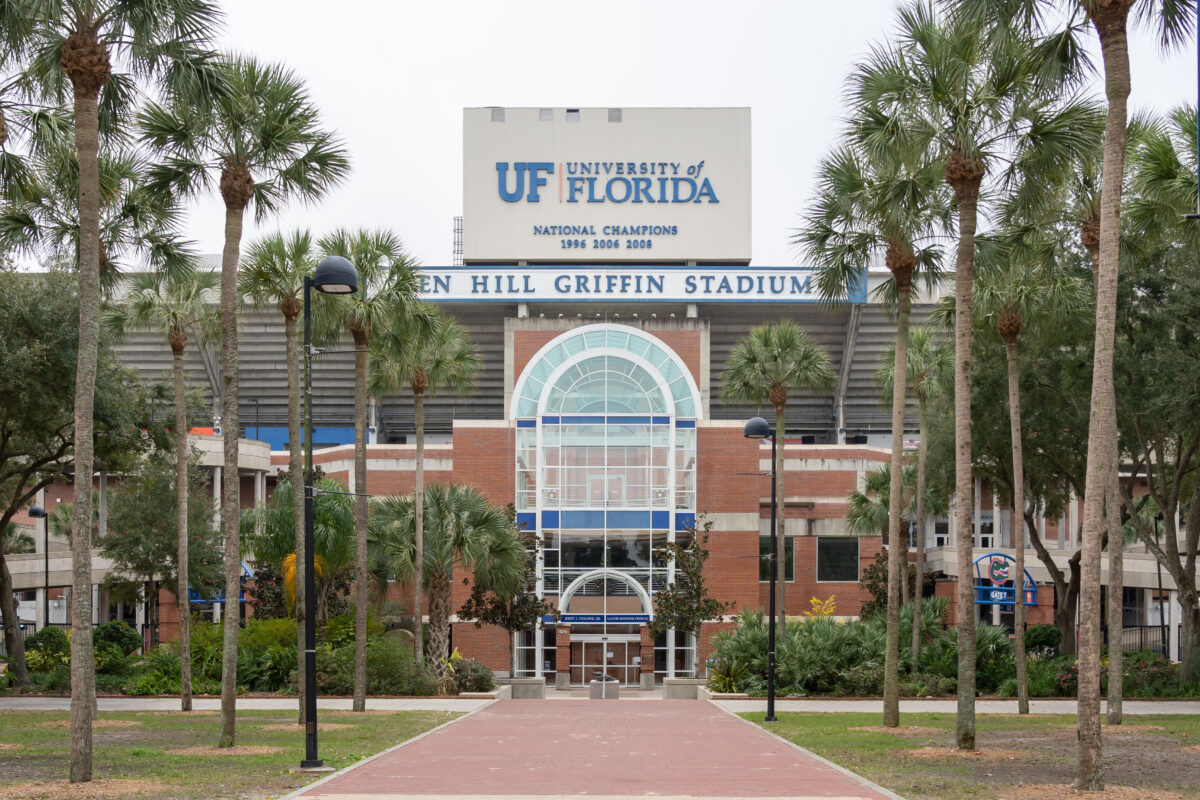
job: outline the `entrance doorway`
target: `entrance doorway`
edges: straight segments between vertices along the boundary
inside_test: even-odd
[[[606,674],[624,686],[636,687],[640,685],[642,650],[640,632],[618,631],[611,629],[634,627],[630,626],[608,625],[609,632],[577,632],[574,628],[600,628],[601,626],[577,626],[572,629],[570,651],[570,684],[581,686]]]

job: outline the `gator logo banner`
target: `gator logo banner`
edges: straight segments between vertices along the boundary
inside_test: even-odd
[[[992,583],[997,586],[1001,586],[1009,580],[1011,563],[1004,559],[994,558],[989,563],[989,577]]]

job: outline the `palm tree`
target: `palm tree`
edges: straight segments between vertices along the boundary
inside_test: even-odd
[[[1018,351],[1018,339],[1023,330],[1039,324],[1065,325],[1090,310],[1090,298],[1086,286],[1073,275],[1063,273],[1051,259],[1037,263],[1038,256],[1045,252],[1036,240],[1038,233],[1033,231],[1033,247],[1018,234],[1003,251],[1004,266],[986,271],[975,288],[975,300],[979,323],[993,328],[1004,344],[1006,357],[1013,474],[1012,481],[1012,530],[1016,575],[1015,584],[1017,601],[1014,606],[1015,650],[1018,708],[1020,714],[1029,714],[1029,701],[1025,659],[1025,609],[1022,589],[1025,571],[1025,487],[1020,406],[1020,371]]]
[[[1080,14],[1091,21],[1098,35],[1104,67],[1107,110],[1104,131],[1104,151],[1097,237],[1096,323],[1090,419],[1112,420],[1115,394],[1113,375],[1117,288],[1120,257],[1121,211],[1127,140],[1127,102],[1131,87],[1127,24],[1131,11],[1154,25],[1163,46],[1181,46],[1190,36],[1192,4],[1175,0],[1122,0],[1118,2],[1098,2],[1094,0],[1068,0],[1065,4],[1071,17]],[[1099,714],[1100,624],[1100,560],[1106,498],[1112,493],[1106,473],[1112,470],[1115,424],[1089,426],[1081,560],[1080,665],[1078,730],[1080,743],[1074,787],[1090,791],[1103,789]],[[1045,25],[1046,10],[1061,11],[1046,0],[1019,0],[1015,2],[987,4],[976,0],[959,0],[965,10],[982,18],[985,24],[995,22],[994,14],[1001,13],[999,29],[1005,34],[1015,26]]]
[[[302,311],[302,294],[305,277],[311,274],[315,266],[311,235],[307,230],[296,230],[286,237],[279,233],[269,234],[252,244],[247,254],[246,263],[239,276],[239,292],[258,308],[276,304],[284,319],[288,407],[289,475],[295,477],[303,475],[303,454],[301,428],[300,364],[301,354],[296,321]],[[304,497],[302,492],[294,492],[292,496],[292,528],[294,535],[293,552],[297,554],[295,576],[297,584],[304,585]],[[302,648],[305,612],[302,592],[296,607],[298,658]],[[299,724],[305,723],[305,681],[299,681]]]
[[[958,238],[955,268],[956,325],[955,334],[955,505],[958,587],[958,708],[956,738],[959,749],[975,749],[975,638],[973,585],[970,580],[973,542],[973,476],[971,467],[970,368],[973,270],[980,195],[990,171],[998,179],[997,188],[1003,192],[1018,191],[1035,198],[1070,168],[1074,155],[1088,147],[1090,107],[1087,103],[1060,99],[1059,51],[1014,29],[1005,37],[988,37],[987,28],[962,15],[942,20],[929,2],[918,0],[899,11],[899,30],[891,47],[875,49],[859,71],[852,94],[856,106],[876,112],[863,134],[864,147],[872,148],[893,140],[922,142],[944,165],[944,177],[954,194],[958,212]]]
[[[413,514],[416,540],[413,571],[417,576],[427,574],[422,563],[427,548],[421,542],[427,526],[424,521],[424,398],[444,387],[463,397],[471,391],[480,360],[464,329],[456,320],[429,306],[422,306],[410,316],[393,319],[393,325],[378,331],[377,345],[371,354],[370,389],[375,396],[398,393],[405,385],[411,390],[414,404],[414,423],[416,442]],[[423,661],[423,582],[414,579],[414,655],[418,664]]]
[[[143,3],[126,0],[70,0],[66,2],[22,3],[16,11],[27,20],[29,81],[56,104],[64,103],[69,83],[74,105],[76,159],[78,164],[78,257],[80,324],[75,403],[76,470],[79,475],[92,475],[94,459],[93,416],[99,340],[101,189],[98,158],[100,131],[117,127],[122,111],[137,90],[137,78],[159,78],[171,89],[186,93],[195,100],[210,77],[207,42],[220,17],[215,4],[204,0],[168,0],[157,4],[149,15]],[[74,495],[76,537],[72,537],[72,689],[70,782],[90,781],[92,770],[91,720],[95,689],[91,629],[91,541],[87,534],[90,511],[90,481],[76,481]],[[113,55],[128,72],[113,74]]]
[[[321,238],[319,247],[323,255],[347,257],[355,266],[359,276],[359,291],[351,295],[321,296],[318,307],[323,339],[334,344],[343,331],[349,331],[354,342],[355,358],[355,453],[354,478],[357,555],[356,574],[364,579],[356,580],[355,672],[352,711],[365,711],[366,693],[367,579],[369,568],[367,550],[368,505],[366,491],[367,471],[366,458],[368,353],[373,334],[397,316],[410,316],[417,303],[418,284],[415,266],[397,235],[390,231],[352,231],[341,229]]]
[[[892,393],[891,498],[899,499],[906,395],[904,391],[913,282],[919,281],[932,291],[941,280],[941,248],[935,243],[936,237],[948,235],[952,229],[951,204],[942,179],[942,164],[926,150],[893,140],[871,149],[844,145],[818,167],[818,199],[795,238],[817,270],[821,295],[829,302],[845,296],[856,283],[865,279],[865,271],[872,259],[882,256],[892,278],[878,290],[895,307],[897,319],[893,372],[897,390]],[[891,727],[899,725],[899,608],[908,583],[901,576],[901,559],[889,559],[883,723]],[[900,505],[894,505],[889,530],[890,541],[898,541],[901,535]],[[851,140],[859,133],[859,125],[851,125]],[[877,114],[875,109],[863,109],[867,119]]]
[[[122,336],[129,327],[153,327],[166,335],[173,357],[172,367],[174,392],[178,537],[178,576],[177,583],[180,612],[181,710],[190,712],[192,705],[190,639],[190,614],[188,610],[188,463],[189,459],[188,420],[184,373],[184,358],[189,331],[194,331],[202,343],[215,334],[215,317],[211,305],[211,295],[219,285],[215,272],[193,270],[178,277],[153,272],[137,274],[123,304],[110,310],[104,317],[105,328],[116,336]]]
[[[828,392],[833,388],[836,378],[830,366],[828,354],[793,322],[784,320],[753,328],[747,337],[737,343],[731,353],[727,368],[722,375],[721,397],[728,402],[770,403],[775,412],[776,459],[772,467],[776,494],[780,503],[784,502],[785,409],[790,391]],[[777,567],[783,564],[785,555],[784,513],[778,513],[776,520],[777,550],[775,556]],[[782,631],[786,625],[786,613],[784,605],[784,580],[777,581],[777,623]]]
[[[332,478],[325,477],[317,481],[314,503],[314,553],[316,598],[315,619],[319,628],[327,624],[329,605],[342,581],[353,572],[355,564],[355,543],[353,505],[343,486]],[[294,549],[295,529],[292,507],[294,494],[304,494],[293,490],[293,478],[279,482],[269,503],[247,511],[240,521],[242,532],[251,543],[257,563],[269,564],[283,576],[288,600],[295,606],[304,593],[295,591],[300,584],[297,553]]]
[[[430,616],[430,660],[439,677],[446,679],[450,623],[453,571],[456,564],[472,570],[472,580],[501,595],[515,593],[525,581],[526,549],[521,535],[503,507],[491,505],[477,488],[467,486],[432,484],[424,492],[424,536],[417,536],[415,495],[386,497],[377,501],[372,516],[372,537],[394,576],[401,581],[410,580],[428,585]],[[418,556],[418,541],[424,549],[423,558]],[[422,565],[422,573],[417,572],[418,564]]]
[[[952,372],[953,356],[949,348],[935,338],[932,327],[922,326],[909,330],[907,354],[906,380],[917,400],[919,433],[915,518],[916,524],[916,588],[913,598],[915,619],[920,619],[925,558],[925,522],[927,514],[934,510],[926,508],[927,483],[928,425],[929,400],[940,395]],[[895,354],[890,346],[881,358],[876,380],[884,403],[894,403],[894,376]],[[918,626],[914,631],[911,647],[911,660],[913,664],[919,663],[920,631]]]
[[[299,78],[281,65],[263,64],[251,58],[235,58],[223,63],[223,90],[211,104],[197,105],[175,97],[166,105],[150,102],[139,116],[143,142],[168,160],[152,173],[152,186],[175,195],[196,195],[210,187],[215,174],[219,176],[219,190],[225,206],[225,240],[222,258],[221,301],[223,434],[224,442],[222,505],[225,540],[226,597],[238,596],[241,576],[239,542],[237,277],[244,215],[251,203],[260,222],[294,199],[313,203],[344,178],[349,168],[345,151],[335,135],[321,128],[318,113]],[[219,747],[234,745],[238,620],[232,615],[225,619],[222,682],[222,720]]]

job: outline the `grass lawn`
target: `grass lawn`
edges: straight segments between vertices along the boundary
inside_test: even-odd
[[[303,728],[295,724],[295,712],[246,710],[238,712],[235,754],[216,751],[220,720],[218,712],[101,712],[94,733],[93,784],[66,785],[69,750],[68,712],[0,711],[0,797],[10,800],[121,798],[129,797],[178,800],[189,798],[272,798],[324,776],[295,772],[304,752]],[[346,711],[320,711],[320,754],[326,765],[339,769],[461,715],[455,712],[411,711],[353,713]]]
[[[1100,794],[1076,794],[1067,788],[1074,776],[1076,734],[1075,717],[1064,715],[981,715],[977,717],[977,754],[953,753],[955,720],[954,714],[902,714],[900,730],[884,731],[879,714],[779,713],[777,723],[763,727],[912,800],[960,800],[964,798],[989,798],[997,800],[1054,800],[1067,797],[1116,798],[1123,800],[1175,800],[1200,797],[1200,717],[1189,715],[1126,716],[1125,725],[1103,729],[1103,770],[1110,791]],[[756,713],[742,716],[761,724],[764,714]]]

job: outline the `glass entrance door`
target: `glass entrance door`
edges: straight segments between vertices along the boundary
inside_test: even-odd
[[[623,686],[636,686],[640,685],[641,659],[641,642],[639,634],[609,634],[606,641],[600,634],[573,634],[571,644],[570,680],[572,685],[586,685],[589,681],[599,679],[605,674],[619,682]]]

